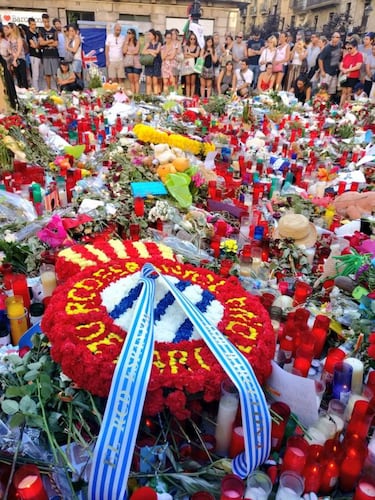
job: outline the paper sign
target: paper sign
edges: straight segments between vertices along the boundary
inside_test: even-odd
[[[217,155],[218,151],[211,151],[213,152],[209,152],[206,156],[204,164],[205,168],[209,170],[213,170],[215,168],[215,164],[214,162],[215,158]]]
[[[281,401],[287,404],[303,425],[308,427],[315,423],[318,419],[318,401],[316,393],[315,384],[314,380],[298,376],[285,371],[276,363],[272,360],[272,374],[266,382],[266,388],[272,396],[275,401]]]

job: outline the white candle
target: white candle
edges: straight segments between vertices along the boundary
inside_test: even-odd
[[[323,417],[322,415],[314,425],[314,427],[322,432],[325,436],[327,440],[332,438],[336,435],[337,429],[336,422],[328,415],[324,415]]]
[[[351,385],[351,389],[352,393],[358,394],[362,394],[363,379],[364,373],[364,366],[363,362],[356,358],[346,358],[344,363],[350,364],[353,368]]]
[[[44,297],[48,297],[52,295],[53,292],[57,285],[55,269],[53,265],[47,265],[49,264],[45,265],[41,265],[41,272],[40,277],[43,289],[43,293]]]
[[[344,428],[344,421],[339,415],[335,414],[330,414],[330,418],[335,421],[336,427],[336,435],[340,435]]]
[[[215,433],[216,443],[216,451],[218,455],[224,456],[228,454],[228,452],[231,440],[233,424],[235,420],[239,404],[238,394],[234,393],[225,392],[220,399]]]
[[[268,498],[268,494],[260,487],[248,487],[246,490],[244,497],[245,500],[247,499],[252,500],[267,500]]]
[[[309,427],[306,434],[304,435],[304,439],[311,445],[316,444],[320,445],[324,445],[327,439],[326,438],[325,433],[315,427]]]
[[[279,487],[279,488],[276,495],[276,500],[296,500],[301,498],[299,494],[298,494],[292,489],[288,487]]]

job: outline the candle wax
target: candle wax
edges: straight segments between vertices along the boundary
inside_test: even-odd
[[[239,492],[235,490],[227,490],[223,492],[223,495],[228,498],[238,499],[241,498]]]
[[[280,487],[277,492],[276,496],[276,500],[291,500],[300,499],[300,495],[297,495],[295,491],[290,488],[286,487]]]
[[[43,293],[45,298],[46,297],[51,296],[53,292],[57,285],[56,280],[56,275],[54,271],[46,271],[42,273],[40,277],[43,288]]]
[[[238,398],[234,395],[228,394],[222,396],[220,400],[219,405],[215,435],[216,441],[216,449],[218,454],[226,455],[228,451],[231,439],[234,420],[235,420],[239,403]]]
[[[244,499],[249,500],[267,500],[268,496],[266,492],[260,487],[248,487],[246,491],[244,497]]]

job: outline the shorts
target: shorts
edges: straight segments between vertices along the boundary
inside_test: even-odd
[[[338,79],[337,75],[332,75],[326,74],[325,77],[321,77],[320,80],[320,84],[325,83],[328,85],[328,94],[332,95],[337,93],[337,89]]]
[[[74,73],[78,74],[81,73],[82,69],[82,61],[78,59],[73,59],[72,64],[71,62],[71,67]]]
[[[125,70],[126,75],[131,74],[136,74],[140,75],[142,73],[142,69],[140,68],[130,67],[126,67]]]
[[[47,76],[56,76],[60,61],[59,58],[43,58],[43,67],[44,75]]]
[[[355,85],[359,82],[359,79],[357,78],[347,78],[346,81],[340,84],[340,87],[350,88],[353,89]]]
[[[123,61],[117,61],[113,62],[110,62],[108,66],[108,78],[111,79],[124,79],[125,77],[125,73],[123,63]]]

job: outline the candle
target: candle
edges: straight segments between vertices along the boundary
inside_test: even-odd
[[[317,493],[319,490],[321,479],[321,464],[315,461],[311,462],[308,462],[305,467],[303,472],[303,476],[305,481],[305,492],[308,493],[312,492]]]
[[[43,485],[43,483],[39,471],[37,467],[33,465],[23,465],[15,472],[13,480],[13,484],[16,490],[18,496],[23,500],[48,500],[48,497]]]
[[[139,197],[135,197],[137,198],[134,198],[134,211],[136,216],[141,217],[144,215],[145,209],[144,202],[143,198]]]
[[[265,473],[261,471],[257,470],[252,472],[247,479],[247,487],[244,496],[245,499],[254,500],[267,500],[272,490],[272,482],[269,476]]]
[[[300,498],[304,490],[304,481],[303,477],[296,473],[292,471],[284,471],[280,476],[279,487],[276,494],[276,500],[296,500]]]
[[[293,471],[301,474],[305,466],[306,460],[306,456],[304,452],[299,448],[292,446],[288,446],[286,449],[283,460],[282,469],[284,471],[288,470]]]
[[[364,371],[364,366],[363,362],[358,359],[354,358],[346,358],[345,363],[350,365],[352,368],[351,389],[352,393],[358,394],[362,394],[363,379]]]
[[[30,305],[31,301],[30,300],[30,295],[26,275],[22,274],[13,274],[12,277],[12,287],[14,295],[22,296],[23,300],[23,305],[28,309]]]
[[[293,302],[293,306],[296,306],[305,302],[312,292],[312,288],[309,284],[302,281],[297,281],[295,288],[294,298]]]
[[[214,496],[209,493],[210,492],[206,492],[200,491],[202,492],[197,492],[192,495],[191,500],[215,500]]]
[[[236,417],[239,404],[239,395],[235,387],[230,380],[222,382],[222,394],[219,403],[218,414],[217,418],[215,435],[216,443],[216,453],[221,456],[226,456],[228,452],[231,440],[233,423],[234,423]]]
[[[242,499],[244,493],[245,487],[243,482],[241,478],[234,474],[228,474],[222,479],[221,486],[221,493],[220,500],[225,500]]]
[[[242,425],[234,428],[232,433],[230,446],[229,453],[229,458],[233,458],[243,452],[245,448],[244,441],[244,433]]]
[[[42,264],[40,270],[40,277],[43,289],[43,293],[44,297],[50,297],[55,289],[57,285],[56,275],[54,266],[50,264]]]
[[[272,422],[271,433],[271,441],[272,449],[277,451],[281,448],[286,428],[287,423],[290,416],[291,411],[289,406],[282,402],[276,402],[271,404],[271,413],[275,414],[275,418]]]
[[[22,296],[15,296],[7,297],[6,302],[7,314],[10,324],[11,333],[12,341],[13,345],[18,345],[19,341],[23,334],[27,331],[28,327],[27,318],[27,312],[24,306]]]
[[[369,400],[365,397],[357,394],[352,394],[349,399],[345,409],[344,415],[344,419],[347,423],[350,420],[353,412],[354,406],[355,405],[357,401],[367,401]]]
[[[325,436],[327,440],[335,437],[335,436],[337,432],[337,428],[335,420],[329,415],[328,414],[326,415],[320,416],[318,420],[314,425],[314,427],[322,432]]]
[[[304,439],[311,445],[323,445],[326,441],[326,436],[321,430],[316,428],[317,427],[310,426],[312,427],[309,427],[305,435],[304,434]]]
[[[132,241],[139,241],[140,237],[140,225],[138,224],[134,224],[134,223],[129,225],[129,229],[130,237]],[[163,226],[163,231],[164,229],[164,224]]]
[[[355,491],[354,498],[353,500],[371,500],[375,499],[375,483],[370,479],[364,479],[359,481],[359,483]]]

